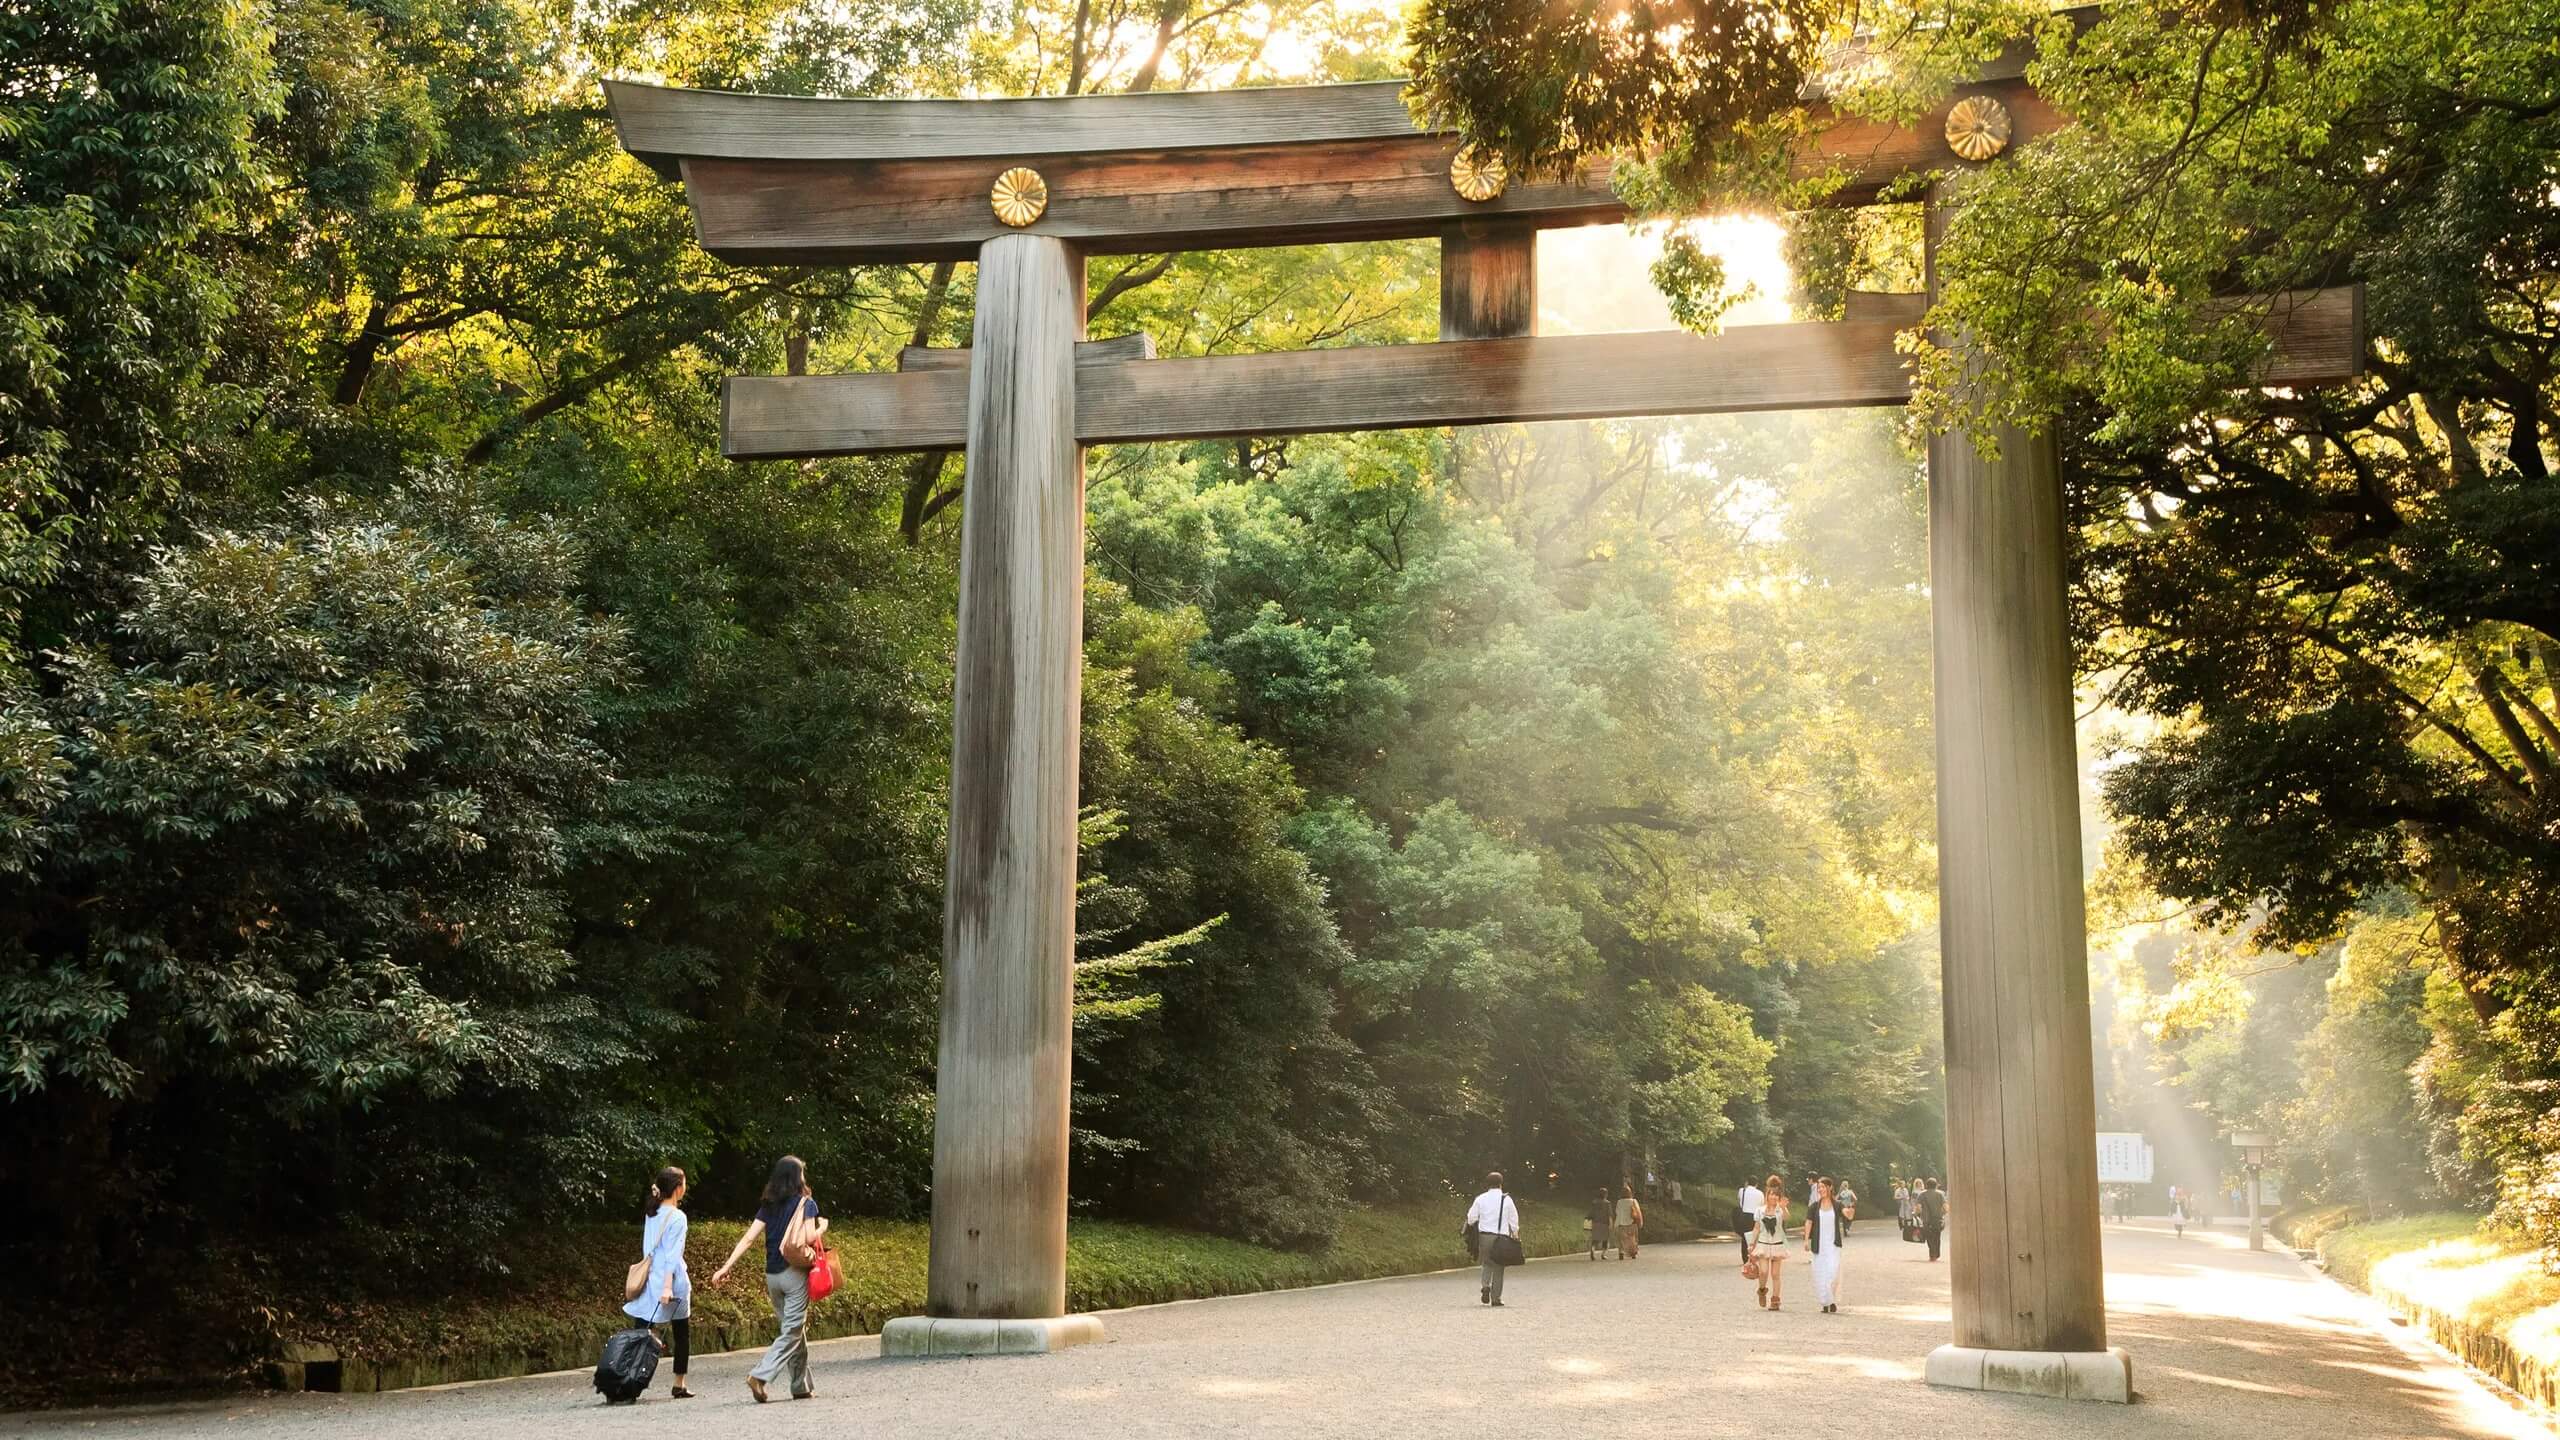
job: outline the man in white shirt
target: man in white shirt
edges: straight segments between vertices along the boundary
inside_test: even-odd
[[[1750,1254],[1752,1232],[1756,1227],[1764,1202],[1763,1191],[1756,1185],[1747,1180],[1738,1192],[1737,1230],[1741,1241],[1742,1262],[1747,1264]]]
[[[1473,1200],[1464,1223],[1478,1234],[1476,1249],[1480,1264],[1480,1303],[1502,1308],[1504,1267],[1498,1260],[1494,1236],[1501,1235],[1517,1238],[1520,1232],[1517,1204],[1505,1193],[1502,1172],[1494,1171],[1486,1176],[1487,1188]]]

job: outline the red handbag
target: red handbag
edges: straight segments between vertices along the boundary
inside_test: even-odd
[[[836,1288],[838,1280],[836,1264],[822,1237],[812,1240],[813,1260],[807,1270],[807,1289],[810,1302],[822,1300]]]

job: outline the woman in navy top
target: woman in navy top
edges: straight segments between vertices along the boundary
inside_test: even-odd
[[[752,1222],[713,1278],[717,1285],[760,1235],[765,1241],[767,1289],[780,1326],[775,1341],[746,1380],[755,1401],[768,1401],[767,1384],[788,1370],[792,1399],[812,1398],[815,1393],[810,1376],[806,1332],[809,1298],[806,1272],[788,1263],[784,1255],[785,1241],[809,1242],[825,1233],[828,1225],[807,1183],[805,1165],[797,1156],[786,1156],[776,1163]]]

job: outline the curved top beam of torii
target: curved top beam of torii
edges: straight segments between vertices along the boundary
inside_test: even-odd
[[[1066,241],[1079,253],[1126,253],[1423,237],[1441,239],[1443,344],[1161,360],[1092,348],[1076,365],[1076,437],[1082,444],[1602,416],[1901,404],[1910,390],[1895,336],[1920,318],[1921,297],[1870,297],[1840,322],[1773,326],[1708,338],[1683,334],[1537,337],[1534,231],[1624,218],[1605,170],[1471,187],[1455,169],[1457,137],[1417,131],[1396,82],[1054,98],[962,100],[815,99],[665,88],[609,80],[605,90],[625,148],[685,186],[705,249],[738,264],[847,264],[976,259],[984,243],[1018,232]],[[965,441],[969,375],[924,354],[894,374],[733,378],[724,390],[724,453],[740,460],[959,447]],[[1856,204],[1910,173],[1977,165],[2068,123],[2023,79],[2029,53],[2014,47],[1911,126],[1836,116],[1795,161],[1802,172],[1842,172],[1841,201]],[[2312,383],[2355,373],[2362,351],[2360,305],[2352,287],[2234,302],[2262,314],[2274,343],[2261,383]],[[1957,111],[1996,127],[2000,143],[1958,153]],[[1042,203],[1005,213],[1024,188]]]
[[[972,258],[979,244],[1012,230],[989,205],[994,180],[1017,164],[1037,170],[1047,188],[1047,210],[1023,229],[1070,240],[1090,254],[1429,237],[1455,221],[1505,216],[1539,228],[1619,221],[1626,214],[1601,163],[1570,179],[1514,179],[1493,196],[1470,200],[1451,183],[1456,137],[1418,132],[1401,98],[1402,81],[1197,92],[985,100],[819,99],[680,89],[608,80],[606,94],[624,147],[669,178],[684,180],[705,249],[737,263],[844,264]],[[2025,52],[2001,57],[1911,127],[1841,117],[1797,163],[1806,174],[1836,167],[1849,176],[1841,198],[1858,202],[1910,171],[1961,164],[1946,143],[1948,110],[1978,95],[2000,103],[2017,144],[2052,131],[2064,121],[2024,80]]]

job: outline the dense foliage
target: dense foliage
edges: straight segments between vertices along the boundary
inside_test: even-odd
[[[2354,1187],[2391,1203],[2495,1195],[2510,1218],[2549,1224],[2560,983],[2560,491],[2552,477],[2560,402],[2560,206],[2554,191],[2560,100],[2547,42],[2560,14],[2530,2],[2446,6],[2343,5],[2306,30],[2232,23],[2199,29],[2136,13],[2112,16],[2039,78],[2081,115],[2084,126],[1982,185],[1966,221],[1961,306],[2016,361],[2003,372],[2054,376],[1992,404],[2058,403],[2073,415],[2070,480],[2085,539],[2079,595],[2084,660],[2119,706],[2165,720],[2107,779],[2123,852],[2151,887],[2268,947],[2322,955],[2326,993],[2308,996],[2298,1119],[2308,1182],[2344,1167]],[[2226,390],[2260,344],[2202,303],[2217,290],[2273,292],[2344,276],[2366,283],[2372,374],[2362,384],[2309,394]],[[2182,78],[2135,87],[2120,80],[2135,55]],[[2017,258],[2029,252],[2053,296],[2022,296]],[[2084,310],[2068,324],[2042,322],[2072,293]]]
[[[2560,661],[2560,76],[2549,0],[2356,0],[2321,6],[2119,4],[2077,14],[1989,0],[1951,7],[1862,6],[1820,103],[1890,118],[2014,36],[2036,41],[2029,79],[2075,124],[1992,165],[1933,177],[1946,218],[1931,331],[1913,337],[1921,420],[1993,436],[1993,421],[2059,431],[2077,537],[2075,626],[2083,669],[2104,704],[2136,722],[2107,767],[2104,792],[2126,878],[2240,940],[2175,942],[2132,969],[2126,1017],[2165,1047],[2156,1059],[2222,1123],[2292,1136],[2297,1180],[2385,1205],[2488,1199],[2560,1247]],[[1423,91],[1484,141],[1531,160],[1558,144],[1530,112],[1556,82],[1608,98],[1621,187],[1639,207],[1674,213],[1702,199],[1800,205],[1837,179],[1780,162],[1820,115],[1796,96],[1705,118],[1655,71],[1677,45],[1595,55],[1592,75],[1508,75],[1487,93],[1454,5],[1422,13]],[[2261,321],[2292,290],[2351,281],[2364,284],[2368,377],[2311,393],[2249,385],[2267,348]],[[1800,225],[1797,259],[1816,288],[1908,280],[1915,224],[1888,206]],[[1674,250],[1660,273],[1692,324],[1722,314],[1727,276]],[[1568,7],[1544,15],[1631,40],[1647,27]],[[1782,64],[1795,38],[1742,29]]]
[[[839,1211],[913,1217],[927,1201],[960,465],[948,457],[731,466],[716,455],[721,375],[882,365],[898,346],[966,337],[969,266],[738,270],[700,255],[678,192],[620,153],[591,86],[597,72],[799,93],[1029,93],[1374,76],[1397,66],[1385,15],[1312,4],[854,8],[727,0],[664,11],[509,0],[276,0],[189,9],[105,0],[0,14],[0,470],[13,498],[0,697],[0,1164],[30,1203],[16,1283],[114,1293],[144,1250],[331,1232],[375,1274],[507,1265],[508,1233],[620,1212],[655,1164],[685,1163],[711,1212],[743,1206],[774,1151],[800,1151]],[[1912,457],[1875,418],[1629,424],[1134,448],[1092,455],[1074,1188],[1082,1207],[1306,1249],[1325,1243],[1360,1203],[1431,1199],[1492,1163],[1563,1194],[1649,1166],[1699,1185],[1773,1167],[1925,1165],[1938,1147],[1919,496]],[[1433,249],[1382,245],[1097,261],[1090,304],[1098,334],[1144,329],[1170,354],[1420,339],[1432,332]]]

